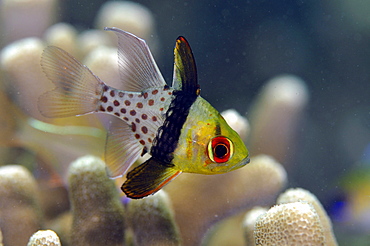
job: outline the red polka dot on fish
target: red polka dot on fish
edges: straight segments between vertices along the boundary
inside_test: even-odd
[[[107,113],[115,116],[123,120],[123,124],[128,124],[133,137],[143,148],[142,155],[150,151],[153,140],[156,136],[158,129],[163,123],[164,116],[172,100],[172,90],[168,89],[153,88],[143,92],[131,92],[116,90],[106,85],[100,98],[100,103],[96,111]]]
[[[145,134],[149,133],[148,132],[148,128],[146,126],[142,126],[141,129],[141,131]]]

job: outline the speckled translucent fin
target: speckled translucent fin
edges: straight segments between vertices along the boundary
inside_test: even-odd
[[[38,103],[39,111],[46,117],[66,117],[84,114],[96,111],[98,105],[98,101],[102,92],[102,82],[85,66],[80,63],[73,57],[62,49],[52,46],[48,46],[42,54],[41,63],[42,68],[47,77],[56,85],[55,89],[40,96]]]
[[[175,169],[173,165],[167,164],[162,163],[152,157],[141,165],[137,167],[128,173],[126,182],[122,185],[121,189],[129,198],[138,199],[142,198],[149,195],[153,194],[162,188],[167,184],[178,176],[182,171]]]
[[[108,133],[106,144],[105,157],[105,161],[108,168],[108,175],[113,178],[119,177],[123,175],[129,168],[138,158],[142,151],[143,146],[139,144],[138,140],[134,136],[132,133],[131,126],[125,123],[120,122],[120,124],[116,123],[111,126]]]
[[[145,41],[132,34],[113,27],[114,28],[104,28],[108,31],[114,31],[118,38],[118,59],[120,75],[123,86],[122,90],[131,91],[142,91],[151,87],[160,87],[166,84]]]
[[[177,38],[176,43],[174,50],[174,68],[173,81],[173,85],[172,85],[175,90],[181,90],[186,92],[190,94],[199,95],[199,87],[197,77],[197,72],[195,60],[192,51],[188,42],[184,37],[181,36]]]

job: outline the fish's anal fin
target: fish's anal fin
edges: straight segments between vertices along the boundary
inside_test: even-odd
[[[174,169],[172,165],[169,165],[161,162],[152,157],[145,162],[128,173],[126,182],[121,187],[122,191],[130,198],[134,199],[138,199],[143,198],[149,195],[153,194],[162,188],[167,184],[178,176],[181,172],[180,170]]]
[[[121,177],[139,157],[143,150],[142,146],[137,140],[132,133],[131,126],[125,123],[120,121],[114,123],[109,127],[106,144],[105,151],[105,160],[108,170],[108,175],[112,178]]]
[[[176,43],[174,50],[174,63],[173,82],[173,86],[175,90],[180,90],[185,92],[189,94],[198,96],[200,92],[197,76],[197,72],[195,60],[192,51],[188,42],[184,37],[181,36],[177,38]]]

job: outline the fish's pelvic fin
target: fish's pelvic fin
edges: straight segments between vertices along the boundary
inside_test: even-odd
[[[173,164],[166,164],[159,161],[152,157],[145,162],[128,173],[126,182],[121,187],[122,191],[130,198],[135,199],[139,199],[155,193],[179,175],[181,171],[174,168]]]
[[[139,157],[143,150],[143,147],[134,136],[132,133],[131,126],[120,121],[120,125],[118,122],[110,126],[107,137],[105,152],[105,160],[108,170],[108,175],[113,178],[121,177]]]
[[[105,31],[114,31],[118,38],[118,54],[119,72],[123,90],[128,91],[141,91],[153,87],[162,87],[166,85],[165,81],[152,55],[148,46],[144,40],[132,34],[114,27],[110,28],[106,27]]]
[[[175,90],[179,90],[183,91],[192,95],[199,95],[200,91],[197,76],[197,72],[195,60],[192,51],[188,42],[184,37],[181,36],[177,38],[176,43],[174,50],[174,65],[173,82],[173,86]]]
[[[41,62],[42,69],[48,78],[55,84],[56,88],[40,96],[38,103],[39,109],[42,115],[49,118],[60,117],[66,117],[80,115],[96,111],[98,107],[98,103],[102,93],[103,82],[88,69],[67,52],[55,46],[48,46],[44,51],[42,55]]]

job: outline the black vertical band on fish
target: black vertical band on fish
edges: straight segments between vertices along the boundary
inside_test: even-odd
[[[150,153],[152,157],[140,166],[134,169],[128,173],[126,182],[122,185],[121,189],[125,192],[128,197],[135,198],[140,198],[154,192],[159,188],[164,186],[170,180],[177,176],[180,172],[172,169],[173,165],[172,161],[174,157],[174,152],[177,147],[183,126],[189,114],[189,110],[199,95],[200,91],[197,78],[197,73],[195,61],[193,54],[189,45],[185,38],[180,36],[176,41],[174,52],[175,61],[174,64],[174,74],[177,79],[176,83],[179,85],[173,93],[173,98],[165,115],[165,119],[163,125],[158,128],[157,134],[153,142]],[[146,180],[150,185],[143,186]],[[166,175],[166,180],[162,177]]]
[[[173,92],[174,97],[165,115],[165,120],[163,125],[159,128],[150,153],[155,158],[162,161],[167,164],[171,163],[173,156],[173,152],[175,151],[181,132],[183,126],[189,113],[189,109],[199,95],[199,86],[197,76],[197,72],[195,60],[189,44],[184,37],[180,36],[176,41],[175,50],[175,71],[179,76],[181,83],[181,89]]]
[[[173,152],[175,151],[181,132],[183,126],[189,113],[189,109],[194,102],[198,96],[189,96],[189,94],[182,91],[175,91],[174,93],[175,97],[171,103],[169,108],[166,113],[164,124],[160,127],[159,127],[157,135],[154,140],[153,145],[151,149],[151,155],[156,158],[163,161],[167,164],[172,162],[173,156]]]

